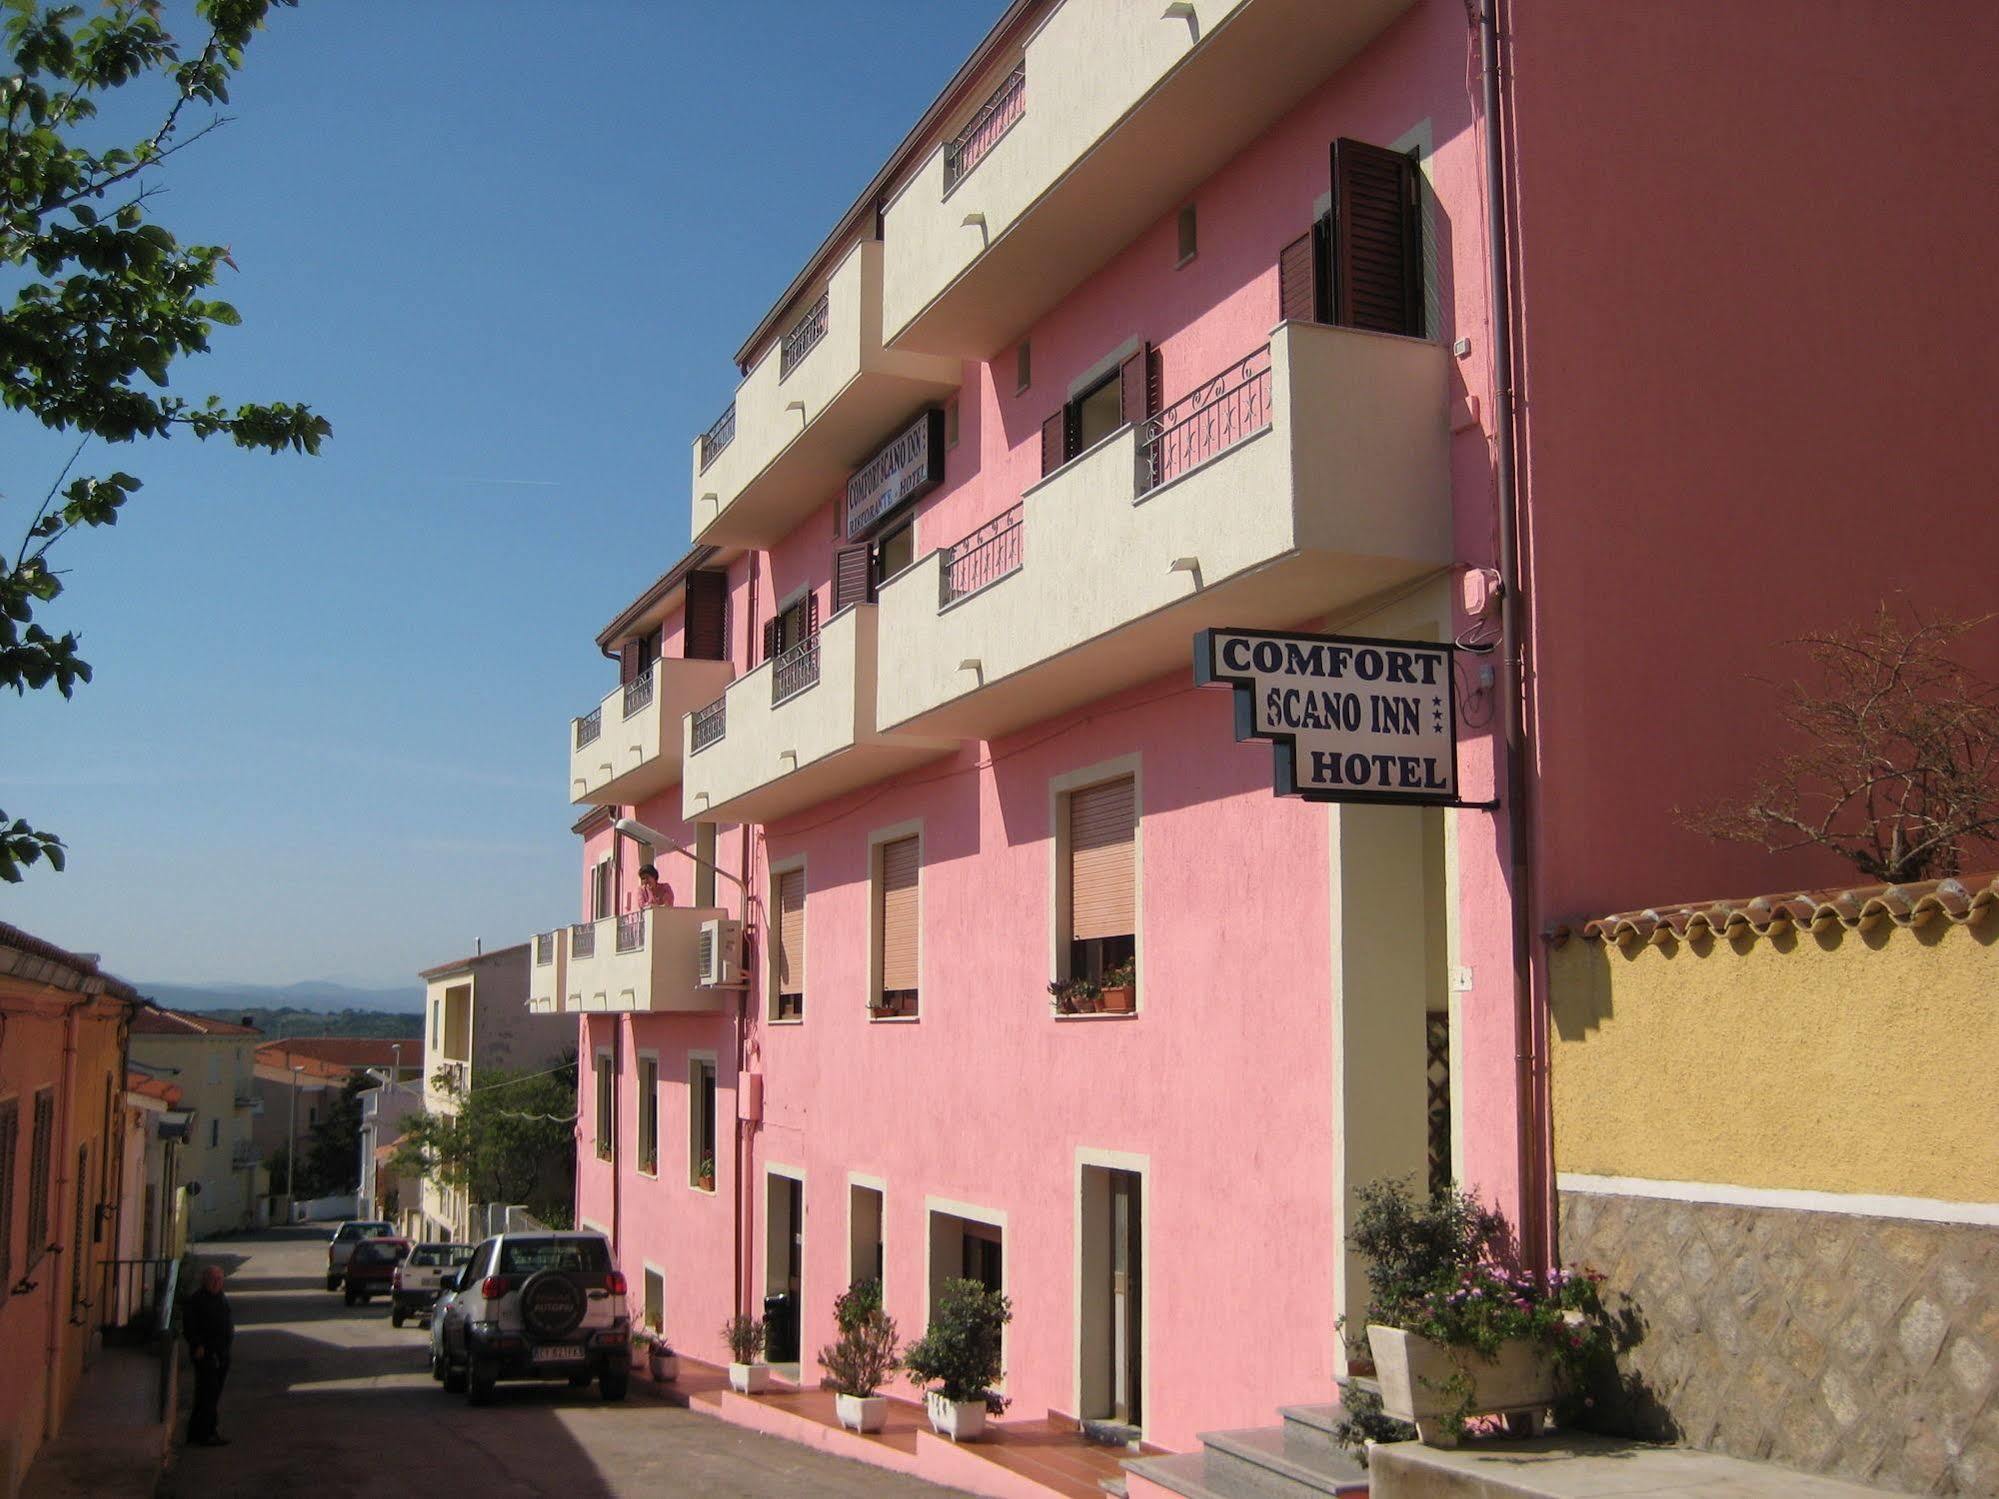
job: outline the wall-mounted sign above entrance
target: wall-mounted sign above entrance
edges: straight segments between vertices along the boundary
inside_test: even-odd
[[[1218,628],[1197,633],[1194,643],[1195,678],[1198,685],[1228,684],[1234,688],[1235,738],[1273,741],[1276,793],[1323,801],[1459,804],[1452,646],[1427,642]]]
[[[845,498],[845,534],[849,540],[859,539],[888,514],[942,481],[944,470],[944,411],[935,407],[926,410],[850,477]]]

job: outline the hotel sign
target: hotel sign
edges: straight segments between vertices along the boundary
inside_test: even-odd
[[[935,406],[925,411],[849,478],[845,499],[845,535],[854,541],[896,509],[941,482],[944,470],[944,411]]]
[[[1234,688],[1235,734],[1238,741],[1259,738],[1274,742],[1275,793],[1319,801],[1458,805],[1453,646],[1427,642],[1217,628],[1197,633],[1194,644],[1195,679],[1198,685],[1228,684]]]

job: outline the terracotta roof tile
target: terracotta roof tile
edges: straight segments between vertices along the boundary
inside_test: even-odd
[[[401,1039],[368,1037],[294,1037],[266,1042],[257,1049],[259,1062],[277,1061],[287,1051],[294,1061],[307,1058],[346,1070],[361,1067],[389,1067],[395,1065],[399,1045],[403,1066],[413,1068],[420,1066],[423,1042],[419,1036]]]
[[[254,1028],[179,1011],[169,1010],[148,1002],[136,1013],[131,1029],[134,1034],[181,1035],[255,1036],[263,1034]]]
[[[179,1086],[137,1071],[128,1071],[126,1077],[126,1091],[157,1099],[170,1106],[178,1105],[183,1095]]]
[[[1999,873],[1982,873],[1924,882],[1825,889],[1689,903],[1616,913],[1555,924],[1547,935],[1558,945],[1574,937],[1624,946],[1710,936],[1755,938],[1793,929],[1817,930],[1833,925],[1857,932],[1885,923],[1904,928],[1920,926],[1939,919],[1952,924],[1974,923],[1999,906]]]

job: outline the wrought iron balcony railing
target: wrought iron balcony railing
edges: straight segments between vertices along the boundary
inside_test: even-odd
[[[657,669],[654,665],[623,686],[623,717],[628,719],[650,705],[653,700]]]
[[[722,414],[700,438],[700,466],[704,471],[730,443],[735,435],[736,421],[735,406],[733,400]]]
[[[940,609],[1018,570],[1022,565],[1022,537],[1023,505],[1018,505],[943,550],[939,579],[939,605]]]
[[[601,705],[587,714],[574,719],[575,747],[579,749],[593,742],[600,736],[602,727],[602,710]]]
[[[1173,480],[1270,424],[1270,347],[1265,344],[1143,423],[1138,447],[1137,482],[1140,494]]]
[[[779,379],[786,377],[825,337],[829,324],[829,293],[822,293],[816,301],[781,339]]]
[[[820,673],[819,636],[816,631],[774,658],[772,674],[772,702],[775,706],[818,682]]]
[[[577,923],[570,926],[570,955],[572,959],[586,959],[595,955],[595,926],[590,923]]]
[[[638,951],[644,947],[645,941],[644,912],[625,913],[618,917],[615,933],[615,950],[620,953]]]
[[[726,698],[722,697],[694,712],[690,728],[691,750],[698,751],[722,739],[726,731]]]
[[[947,192],[974,169],[1025,112],[1025,65],[1023,61],[1013,69],[955,138],[946,146],[944,187]]]

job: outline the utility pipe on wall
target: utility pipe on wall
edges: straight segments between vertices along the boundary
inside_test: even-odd
[[[1529,842],[1527,685],[1520,576],[1512,329],[1505,202],[1506,173],[1501,127],[1502,79],[1499,0],[1482,0],[1478,14],[1485,131],[1487,253],[1493,348],[1491,357],[1502,618],[1502,734],[1505,752],[1516,1086],[1520,1118],[1517,1133],[1522,1248],[1530,1268],[1538,1275],[1553,1257],[1546,1188],[1543,1180],[1544,1126],[1540,1104],[1539,1030],[1535,988],[1531,851]]]

